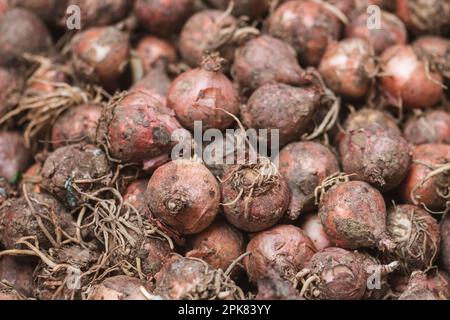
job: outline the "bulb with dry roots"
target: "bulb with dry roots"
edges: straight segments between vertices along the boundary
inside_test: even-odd
[[[387,265],[380,265],[377,260],[365,254],[355,253],[336,247],[330,247],[314,255],[305,268],[296,275],[296,283],[301,289],[300,295],[306,299],[333,300],[359,300],[363,298],[371,298],[375,291],[372,292],[368,289],[369,277],[377,271],[383,279],[388,274],[394,271],[398,264],[397,262]]]
[[[0,176],[4,177],[8,180],[13,181],[17,180],[18,175],[25,171],[31,161],[31,154],[29,150],[25,147],[23,138],[19,132],[11,131],[0,131]]]
[[[365,39],[373,47],[375,54],[379,55],[386,49],[394,45],[400,44],[401,45],[406,44],[408,36],[406,28],[403,22],[395,15],[386,11],[381,11],[380,20],[380,29],[367,27],[367,22],[370,16],[367,12],[363,12],[356,16],[351,21],[346,27],[346,37],[348,38],[355,37]]]
[[[408,174],[403,183],[399,188],[399,192],[403,200],[407,203],[423,206],[428,211],[444,211],[448,208],[450,189],[450,145],[440,144],[426,144],[413,147],[412,163],[409,169]]]
[[[187,257],[192,257],[201,259],[208,263],[212,268],[226,271],[230,265],[244,253],[245,249],[245,242],[243,234],[222,219],[218,219],[206,229],[200,233],[193,236],[188,240],[188,246],[189,250],[186,254]],[[238,275],[239,268],[235,267],[232,271],[231,275],[234,276]]]
[[[262,35],[247,42],[236,50],[234,63],[232,68],[234,76],[242,88],[252,91],[266,84],[283,83],[293,85],[299,85],[305,83],[305,73],[297,61],[295,50],[287,43],[267,35]]]
[[[95,83],[101,85],[108,90],[115,90],[118,81],[124,73],[128,63],[130,53],[129,40],[129,35],[113,26],[105,27],[94,27],[77,34],[71,41],[72,59],[72,65],[76,73],[81,77],[91,83]]]
[[[288,145],[281,150],[278,161],[280,173],[286,178],[289,188],[292,194],[287,215],[290,219],[295,220],[303,213],[315,209],[316,207],[314,196],[314,191],[326,178],[340,170],[339,163],[337,158],[330,149],[323,145],[315,142],[296,142]]]
[[[391,104],[401,108],[410,109],[419,108],[424,109],[432,107],[442,98],[443,92],[443,78],[439,72],[431,70],[430,65],[427,61],[421,60],[414,50],[412,46],[406,45],[396,45],[389,48],[381,55],[380,60],[381,72],[379,75],[381,78],[380,82],[381,88],[387,98],[391,100]]]
[[[289,1],[281,5],[270,17],[268,25],[269,34],[282,39],[292,45],[299,55],[300,62],[304,65],[309,66],[317,66],[319,63],[330,41],[338,39],[342,28],[340,18],[321,3],[317,1]]]
[[[84,104],[71,108],[65,112],[59,117],[57,119],[53,126],[51,135],[52,145],[54,149],[70,144],[82,142],[91,143],[95,143],[97,128],[102,112],[102,106],[98,104]]]
[[[55,196],[65,205],[72,208],[77,207],[83,200],[82,193],[99,189],[108,185],[112,178],[110,166],[106,155],[103,150],[93,145],[85,144],[78,144],[59,148],[49,155],[43,165],[41,173],[42,179],[42,187],[47,191]]]
[[[290,225],[280,225],[257,234],[251,239],[247,247],[247,251],[251,254],[244,259],[245,268],[251,282],[256,282],[265,275],[270,270],[275,267],[284,279],[292,280],[297,273],[305,267],[307,263],[316,252],[313,242],[305,234],[300,228]]]
[[[450,144],[450,113],[443,110],[434,110],[411,118],[405,125],[404,130],[404,135],[408,142],[415,145],[434,143],[441,143]]]
[[[239,113],[239,100],[237,92],[232,83],[221,71],[222,58],[215,54],[206,56],[202,63],[201,67],[184,72],[173,81],[169,90],[167,102],[168,107],[174,110],[178,119],[183,126],[190,130],[194,130],[196,121],[201,121],[202,131],[213,128],[223,130],[230,126],[234,121],[230,114],[235,115]]]
[[[224,214],[228,221],[236,227],[247,232],[258,232],[269,228],[276,224],[282,217],[289,207],[290,193],[286,180],[278,171],[273,163],[268,159],[259,159],[257,164],[233,165],[226,169],[223,175],[221,182],[222,199]]]
[[[356,179],[367,182],[383,191],[391,190],[395,188],[402,182],[406,175],[411,162],[411,150],[406,140],[394,130],[389,130],[375,124],[371,124],[362,128],[348,132],[340,143],[339,148],[343,169],[348,174],[354,174]]]
[[[166,36],[176,31],[178,31],[185,21],[191,14],[194,8],[194,0],[136,0],[134,8],[134,12],[141,26],[142,26],[148,31],[155,34]]]
[[[421,271],[414,271],[411,275],[407,286],[405,291],[399,296],[399,300],[446,300],[447,297],[440,295],[433,288],[427,278],[427,274]]]
[[[146,294],[148,293],[144,282],[136,278],[131,277],[122,275],[111,277],[106,279],[95,287],[89,296],[89,300],[110,300],[108,301],[117,300],[147,300]]]
[[[157,275],[155,284],[154,295],[170,300],[243,300],[245,297],[243,291],[230,279],[229,275],[222,270],[217,270],[212,268],[205,262],[199,259],[176,256],[172,256]]]
[[[181,234],[185,235],[196,234],[206,229],[213,221],[218,213],[220,200],[220,188],[216,179],[208,169],[204,165],[194,161],[188,160],[175,160],[162,166],[155,171],[149,182],[146,192],[146,203],[153,215]]]
[[[231,63],[234,58],[234,53],[236,49],[238,37],[240,32],[238,22],[233,16],[226,12],[217,10],[203,10],[191,16],[186,23],[181,31],[179,43],[179,49],[184,61],[192,67],[196,67],[201,64],[204,54],[211,52],[219,52],[222,57],[226,59],[226,63]]]
[[[319,206],[319,214],[326,233],[331,241],[336,245],[345,249],[370,248],[377,248],[382,251],[387,250],[391,250],[396,246],[388,237],[386,231],[386,209],[384,199],[380,192],[365,182],[357,181],[349,181],[335,184],[321,196]]]
[[[75,233],[75,226],[73,217],[60,204],[56,199],[49,195],[41,193],[30,193],[18,198],[11,199],[4,203],[0,211],[0,219],[1,241],[6,248],[14,251],[15,248],[21,248],[28,249],[28,246],[23,242],[24,238],[31,238],[31,242],[36,241],[41,248],[59,247],[65,239],[74,237]]]
[[[164,106],[158,98],[151,91],[143,90],[138,90],[121,94],[112,99],[104,109],[97,131],[97,138],[99,142],[107,147],[112,157],[123,162],[139,164],[151,159],[168,153],[175,144],[175,142],[171,140],[173,132],[181,128],[172,111]]]
[[[320,62],[318,69],[327,85],[336,93],[349,98],[360,99],[366,97],[374,82],[374,78],[377,72],[377,68],[374,53],[372,48],[366,40],[358,38],[350,38],[337,42],[333,42],[329,44]]]
[[[94,279],[95,271],[99,269],[100,254],[99,249],[94,243],[86,243],[82,246],[78,245],[71,245],[58,248],[53,248],[46,254],[46,258],[42,259],[34,271],[34,296],[40,300],[80,300],[90,286]]]
[[[396,205],[388,210],[387,217],[387,230],[390,237],[396,244],[395,250],[383,254],[387,260],[395,260],[399,261],[404,272],[410,273],[411,271],[424,270],[433,266],[437,258],[440,245],[440,238],[439,227],[435,218],[423,209],[412,205]]]
[[[278,84],[270,84],[264,85],[257,89],[251,96],[246,104],[241,105],[240,111],[243,124],[248,128],[259,129],[268,129],[268,135],[270,138],[271,130],[278,130],[280,146],[283,146],[292,141],[299,140],[308,128],[314,115],[319,108],[325,105],[326,100],[324,91],[319,86],[295,87],[280,83]]]
[[[134,181],[128,186],[123,195],[123,200],[131,205],[136,209],[144,216],[148,214],[148,209],[146,205],[145,198],[145,194],[147,187],[149,179],[145,178]]]
[[[25,9],[13,8],[5,13],[0,21],[0,66],[10,66],[15,63],[23,61],[23,54],[38,54],[46,51],[50,49],[52,45],[52,40],[48,30],[39,17],[32,12]]]

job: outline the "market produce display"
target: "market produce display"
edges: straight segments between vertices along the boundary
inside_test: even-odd
[[[450,300],[450,1],[441,0],[0,0],[0,300]]]

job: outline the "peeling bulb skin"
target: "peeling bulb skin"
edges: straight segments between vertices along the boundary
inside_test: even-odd
[[[167,99],[167,106],[174,111],[178,119],[183,126],[190,130],[194,130],[195,122],[200,120],[202,125],[202,130],[213,129],[223,130],[229,127],[235,120],[228,113],[235,115],[239,113],[239,100],[238,95],[232,83],[221,71],[221,59],[217,56],[207,56],[204,61],[202,67],[184,72],[172,82]]]

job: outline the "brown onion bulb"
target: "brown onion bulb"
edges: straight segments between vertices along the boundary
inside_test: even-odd
[[[441,99],[443,92],[442,81],[444,80],[440,74],[432,71],[427,72],[426,63],[421,61],[411,46],[396,45],[391,47],[384,52],[380,58],[383,75],[380,82],[382,88],[386,93],[388,97],[392,99],[395,105],[407,108],[420,108],[425,109],[433,106]]]
[[[243,16],[247,16],[251,18],[256,18],[260,17],[267,12],[270,6],[270,0],[234,0],[234,4],[232,13],[237,17]],[[206,0],[206,2],[217,8],[224,10],[228,8],[230,0]]]
[[[53,126],[51,138],[53,148],[56,149],[63,146],[83,141],[89,143],[95,143],[97,127],[102,113],[102,106],[97,104],[85,104],[70,109],[63,114],[58,118]]]
[[[365,12],[362,13],[353,19],[346,27],[346,38],[357,37],[366,40],[373,48],[376,55],[380,54],[388,48],[394,45],[403,45],[407,43],[407,39],[408,37],[406,28],[402,21],[395,15],[385,11],[382,11],[380,17],[380,29],[368,28],[367,22],[369,18],[369,14]]]
[[[244,259],[245,268],[251,282],[255,282],[265,275],[271,269],[276,266],[283,277],[290,279],[305,267],[307,263],[315,253],[316,249],[311,241],[300,228],[290,225],[280,225],[257,234],[251,239],[247,247],[247,251],[251,254]]]
[[[354,249],[366,247],[372,248],[377,246],[381,251],[393,249],[394,245],[388,237],[386,233],[386,209],[384,199],[380,192],[365,182],[357,181],[351,181],[338,184],[326,192],[320,201],[319,210],[319,215],[326,233],[331,241],[337,246],[348,249]]]
[[[110,90],[117,86],[117,82],[124,72],[128,62],[130,52],[129,43],[129,35],[114,27],[94,27],[77,34],[72,40],[72,64],[77,74],[89,82],[93,82],[101,85]]]
[[[193,11],[194,5],[194,0],[136,0],[134,10],[140,24],[149,32],[160,35],[168,35],[178,30]]]
[[[268,28],[269,34],[278,38],[282,39],[292,45],[299,55],[300,62],[306,66],[317,66],[319,63],[330,41],[337,40],[340,34],[342,27],[341,23],[336,15],[334,14],[321,3],[314,1],[304,0],[306,1],[288,1],[279,6],[275,12],[269,17]]]
[[[423,209],[412,205],[397,205],[388,210],[387,215],[387,231],[389,236],[396,244],[395,250],[384,255],[387,261],[399,261],[404,272],[409,273],[416,270],[424,270],[432,266],[437,258],[437,256],[440,246],[440,238],[439,227],[436,220],[427,212]]]
[[[323,56],[318,69],[328,87],[338,94],[357,99],[365,97],[369,91],[373,82],[373,78],[376,74],[376,65],[373,51],[370,45],[365,40],[357,38],[350,38],[337,42],[333,42],[329,44]]]
[[[149,182],[146,192],[146,203],[152,214],[180,233],[184,235],[196,234],[206,229],[214,220],[219,210],[220,196],[220,188],[216,179],[204,165],[190,160],[174,160],[158,168],[154,173]]]
[[[411,151],[407,141],[393,130],[389,130],[375,124],[371,124],[362,128],[348,132],[339,145],[339,150],[344,171],[348,174],[353,174],[355,179],[367,182],[383,191],[391,190],[398,186],[406,176],[411,162]]]
[[[201,259],[206,262],[215,269],[221,269],[225,272],[233,262],[244,253],[245,249],[244,235],[241,232],[230,225],[224,220],[221,219],[216,221],[206,229],[200,233],[193,236],[189,239],[189,250],[186,254],[187,257],[192,257]],[[239,269],[235,267],[233,274],[236,275]]]
[[[362,298],[366,290],[367,282],[367,275],[364,269],[364,265],[360,258],[352,252],[336,247],[329,247],[320,252],[316,253],[311,259],[306,267],[310,271],[307,277],[315,277],[316,279],[310,289],[306,291],[306,298],[310,299],[329,300],[358,300]]]
[[[450,113],[443,110],[433,110],[433,111],[411,118],[406,124],[404,128],[404,134],[409,143],[416,145],[431,143],[443,143],[450,144]]]
[[[0,20],[0,65],[7,66],[22,60],[24,54],[37,54],[42,53],[50,49],[52,45],[52,40],[48,30],[40,18],[30,11],[23,9],[15,8],[6,12]]]
[[[407,203],[424,206],[430,210],[437,211],[445,210],[448,200],[446,197],[450,183],[450,170],[448,170],[448,166],[450,159],[450,145],[440,144],[423,144],[412,148],[413,154],[412,159],[412,163],[409,169],[408,174],[403,183],[399,188],[399,192],[403,200]],[[430,177],[430,173],[441,168],[445,169],[447,165],[447,169],[440,172],[436,172]]]
[[[168,153],[176,143],[172,139],[172,133],[181,127],[175,118],[172,111],[164,106],[159,98],[150,91],[144,90],[127,92],[117,100],[113,99],[109,105],[105,107],[98,129],[97,139],[105,137],[109,143],[111,155],[115,158],[126,162],[141,163],[154,158]]]
[[[287,215],[289,219],[296,220],[301,214],[316,208],[314,196],[315,189],[329,176],[340,171],[339,164],[337,157],[325,146],[315,142],[296,142],[288,145],[281,150],[278,161],[280,173],[286,178],[289,188],[292,194]]]
[[[283,83],[293,85],[298,85],[303,83],[304,79],[304,72],[297,62],[296,54],[293,48],[285,42],[266,35],[262,35],[249,41],[245,44],[236,50],[233,68],[233,73],[236,79],[243,88],[247,89],[254,90],[263,85],[268,84]]]
[[[168,107],[174,110],[177,117],[181,124],[188,129],[193,130],[196,122],[201,120],[202,130],[214,128],[221,130],[225,129],[233,123],[234,119],[225,112],[235,115],[239,113],[239,102],[238,95],[231,81],[222,73],[219,58],[215,56],[209,56],[204,61],[202,67],[184,72],[173,81],[168,93]]]
[[[234,165],[227,168],[223,175],[221,185],[223,208],[225,216],[229,222],[239,229],[249,232],[258,232],[269,228],[276,224],[282,217],[288,208],[290,197],[289,189],[286,180],[278,172],[274,174],[268,175],[266,166],[261,164],[251,164],[249,165]]]
[[[231,41],[222,42],[223,34],[229,30],[237,30],[238,26],[237,20],[232,15],[225,15],[225,12],[218,10],[203,10],[191,16],[183,27],[180,35],[179,44],[179,49],[182,57],[185,62],[192,67],[196,67],[200,65],[205,54],[213,52],[218,52],[229,63],[233,62],[236,44]]]
[[[136,48],[137,55],[141,62],[143,69],[145,75],[160,63],[164,66],[166,66],[171,63],[175,63],[177,59],[177,54],[176,50],[170,43],[165,40],[152,36],[146,36],[140,40]]]
[[[17,179],[18,175],[27,169],[31,161],[31,154],[29,150],[25,147],[22,135],[20,133],[13,131],[0,131],[0,176],[4,177],[8,180],[12,180]]]

